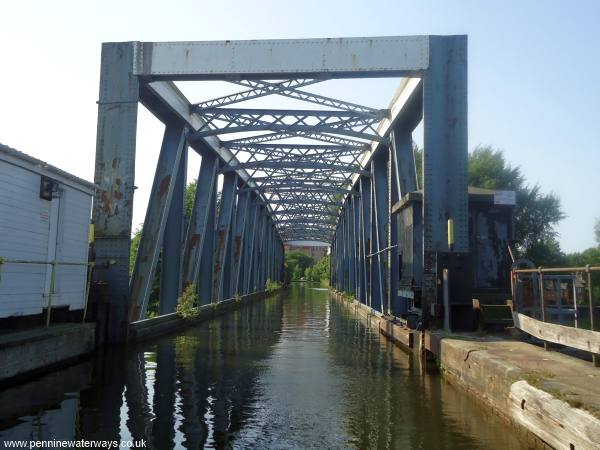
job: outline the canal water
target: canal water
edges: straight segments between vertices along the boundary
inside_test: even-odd
[[[147,448],[330,449],[519,449],[527,447],[514,430],[463,392],[446,383],[436,373],[427,373],[418,360],[388,342],[377,333],[367,328],[323,289],[305,284],[294,284],[284,293],[212,321],[125,351],[113,351],[23,385],[0,392],[0,440],[74,439],[122,441],[146,439]]]

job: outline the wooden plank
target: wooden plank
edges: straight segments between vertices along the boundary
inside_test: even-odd
[[[600,354],[600,332],[574,328],[550,323],[545,323],[525,315],[514,312],[513,317],[515,326],[525,332],[533,336],[543,340],[590,352]]]
[[[513,418],[527,429],[532,431],[547,443],[554,448],[567,450],[574,449],[597,449],[600,445],[600,421],[589,413],[581,409],[572,407],[567,403],[555,398],[551,394],[536,388],[522,380],[512,384],[510,392],[510,411]]]

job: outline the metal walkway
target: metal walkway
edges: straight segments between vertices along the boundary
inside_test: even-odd
[[[397,225],[391,207],[407,193],[418,190],[411,133],[423,119],[425,140],[422,248],[413,250],[423,257],[423,299],[433,306],[437,301],[436,259],[439,252],[467,253],[467,41],[464,35],[289,40],[151,43],[132,42],[103,44],[102,54],[95,183],[100,186],[94,207],[97,265],[106,267],[96,275],[110,284],[112,339],[122,339],[128,322],[144,318],[159,258],[161,262],[161,313],[173,312],[182,288],[196,284],[201,304],[263,290],[267,280],[283,281],[284,241],[321,241],[332,245],[332,285],[385,312],[399,292],[395,275],[399,268]],[[137,112],[139,101],[166,125],[134,271],[129,277],[129,259],[134,187]],[[331,79],[404,77],[388,109],[379,109],[310,92],[312,85]],[[218,80],[237,85],[238,92],[192,104],[173,82]],[[184,218],[183,195],[185,188],[188,148],[202,157],[192,216]],[[261,109],[244,107],[245,101],[282,96],[304,104],[306,109]],[[223,180],[219,196],[219,175]]]

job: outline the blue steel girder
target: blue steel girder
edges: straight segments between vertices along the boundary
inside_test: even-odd
[[[320,79],[292,79],[283,81],[276,83],[269,83],[258,80],[249,80],[231,81],[231,82],[252,88],[251,89],[220,97],[208,100],[194,104],[194,108],[201,110],[205,108],[209,108],[229,105],[246,101],[290,90],[295,88],[317,83],[324,81]]]
[[[235,201],[236,189],[238,181],[235,173],[231,172],[224,176],[216,233],[216,240],[214,253],[213,286],[213,295],[216,300],[222,300],[226,282],[224,272],[227,261],[226,257],[228,248],[233,211],[235,206]]]
[[[280,88],[276,91],[270,92],[282,96],[292,98],[315,104],[331,107],[338,109],[362,113],[370,115],[376,118],[380,119],[389,114],[389,110],[381,110],[321,95],[316,94],[298,89],[300,82],[293,83],[294,80],[288,80],[287,86],[283,86],[279,83],[270,83],[265,81],[247,80],[239,80],[230,82],[245,86],[260,86],[260,89],[271,89]],[[307,82],[303,85],[313,84],[316,80],[310,80],[312,83],[308,83],[309,80],[303,80]]]
[[[336,134],[363,139],[367,141],[379,141],[383,138],[378,135],[374,125],[382,119],[353,112],[343,111],[297,110],[258,109],[215,108],[198,111],[206,122],[189,137],[194,139],[217,135],[242,132],[269,131],[288,133],[319,133]],[[219,126],[218,122],[224,124]]]
[[[185,148],[185,142],[186,128],[169,127],[165,128],[163,140],[153,184],[148,203],[142,236],[139,245],[131,281],[129,320],[134,321],[145,318],[146,311],[161,248],[171,204],[175,190],[175,183],[180,166],[180,161]]]
[[[222,169],[223,173],[236,171],[241,168],[248,169],[259,169],[264,171],[264,169],[274,169],[282,171],[286,169],[290,169],[294,170],[299,169],[305,169],[323,172],[334,172],[357,173],[364,175],[370,174],[356,165],[348,165],[336,164],[320,163],[308,161],[280,161],[264,160],[262,161],[258,161],[241,163],[233,167],[226,167]],[[292,173],[300,173],[296,171]]]
[[[185,239],[181,277],[186,281],[200,279],[201,301],[220,299],[229,293],[264,288],[265,279],[276,275],[281,241],[303,239],[332,240],[333,280],[356,291],[361,300],[371,298],[362,292],[379,291],[379,300],[393,303],[381,291],[388,287],[378,280],[370,288],[370,277],[381,278],[393,271],[394,251],[367,259],[368,253],[395,242],[389,215],[392,202],[417,187],[410,134],[422,116],[425,136],[423,214],[423,308],[435,301],[436,253],[441,251],[468,252],[467,196],[466,36],[427,36],[357,39],[187,43],[124,43],[103,45],[95,180],[100,187],[94,208],[98,259],[104,261],[117,260],[116,267],[98,275],[110,282],[115,311],[133,298],[124,288],[127,277],[135,165],[135,117],[138,99],[168,127],[193,130],[188,136],[189,146],[199,153],[209,152],[215,155],[226,181],[232,177],[237,179],[232,192],[225,182],[218,215],[216,209],[216,185],[212,179],[196,200],[205,204],[206,213],[195,217],[195,229],[205,222],[204,243],[196,250],[190,249],[191,230]],[[372,76],[414,76],[404,79],[388,111],[373,108],[301,90],[321,80]],[[178,80],[221,80],[247,87],[246,91],[202,102],[194,107],[171,81]],[[331,109],[327,111],[227,108],[238,103],[271,95],[286,97]],[[176,244],[181,241],[180,207],[166,208],[162,204],[160,217],[173,215],[165,250],[169,260],[177,260]],[[369,178],[371,164],[390,148],[388,170],[375,170],[388,181],[382,190],[380,176]],[[447,220],[454,221],[454,246],[448,246]],[[143,235],[151,234],[159,221],[147,219]],[[241,237],[239,260],[235,255],[235,237]],[[243,134],[223,142],[219,137],[229,133]],[[132,288],[140,277],[139,268],[132,279]],[[339,220],[335,237],[331,218]],[[116,314],[111,326],[124,323]],[[223,242],[213,242],[226,229]],[[244,209],[244,197],[253,198]],[[224,263],[220,275],[214,270]],[[291,52],[299,58],[285,58]],[[248,270],[256,274],[245,278]]]
[[[216,184],[219,162],[215,155],[209,152],[205,152],[202,156],[202,159],[197,181],[197,186],[191,215],[184,248],[183,267],[183,289],[191,284],[198,285],[199,268],[203,251],[204,243],[208,234],[214,234],[214,222],[211,228],[209,221],[209,210],[211,202],[213,202],[214,188]]]

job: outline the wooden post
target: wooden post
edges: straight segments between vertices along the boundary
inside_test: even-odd
[[[589,304],[590,322],[590,330],[595,331],[594,309],[593,302],[592,281],[590,268],[589,263],[586,267],[587,279],[588,300]],[[592,353],[592,362],[595,367],[600,367],[600,362],[597,354]]]
[[[544,293],[544,278],[542,270],[542,268],[540,265],[539,270],[539,282],[540,298],[541,316],[542,322],[546,322],[545,306]],[[544,340],[544,348],[545,350],[549,350],[547,341]]]

